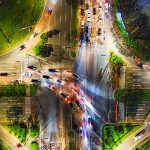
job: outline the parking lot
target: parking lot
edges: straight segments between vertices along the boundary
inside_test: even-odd
[[[142,69],[138,68],[128,67],[126,67],[126,72],[125,70],[126,77],[125,82],[126,80],[126,86],[125,84],[126,88],[132,87],[130,88],[142,88],[149,89],[150,87],[150,72],[147,72]]]
[[[142,101],[140,102],[138,103],[140,104],[133,106],[133,105],[131,106],[127,105],[126,108],[126,112],[127,120],[133,122],[141,122],[141,123],[145,121],[146,118],[148,113],[149,113],[150,109],[150,101]]]

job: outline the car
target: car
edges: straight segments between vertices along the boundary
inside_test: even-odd
[[[12,80],[12,83],[15,84],[19,84],[20,80]]]
[[[9,73],[0,73],[0,76],[9,76]]]
[[[50,72],[54,72],[52,73],[58,72],[58,70],[51,68],[47,70]]]
[[[69,79],[65,78],[62,79],[62,80],[68,83],[70,83]]]
[[[87,22],[90,22],[91,20],[91,15],[89,11],[87,17]]]
[[[75,108],[72,102],[70,102],[69,105],[73,111]]]
[[[93,15],[96,15],[96,8],[94,6],[93,11]]]
[[[19,150],[22,146],[20,143],[17,143],[16,146]]]
[[[84,9],[81,9],[81,16],[84,16],[85,14],[85,13]]]
[[[50,79],[51,78],[47,75],[43,75],[42,77],[46,79]]]
[[[101,28],[98,28],[98,32],[97,35],[100,36],[101,34]]]
[[[32,70],[36,70],[38,68],[34,66],[28,66],[27,68]]]
[[[37,79],[31,79],[32,84],[33,83],[40,84],[41,82],[41,80]]]
[[[83,108],[81,104],[77,99],[75,102],[77,105],[79,109],[80,107],[80,110],[83,110]]]
[[[23,43],[20,47],[20,50],[22,50],[26,48],[26,47]]]
[[[52,8],[48,7],[48,13],[50,16],[52,12]]]
[[[62,83],[62,80],[61,79],[57,79],[58,84],[59,83]]]
[[[79,135],[82,136],[83,136],[83,127],[81,125],[79,128]]]
[[[82,20],[81,23],[81,29],[84,29],[84,20]]]
[[[90,37],[86,36],[86,41],[87,43],[90,42],[89,38]]]
[[[85,26],[85,31],[87,35],[88,33],[88,26]]]
[[[145,133],[145,129],[143,129],[143,130],[136,134],[134,138],[135,142],[136,141],[143,137]]]
[[[53,85],[49,84],[48,87],[50,90],[54,91],[56,89],[55,85]]]
[[[72,74],[76,79],[80,80],[80,76],[76,75],[78,74],[73,73]]]
[[[92,121],[92,120],[91,116],[88,116],[88,120],[87,121],[88,125],[91,125]]]
[[[108,11],[108,3],[105,3],[105,12],[107,15]]]
[[[53,35],[59,34],[60,30],[59,29],[56,29],[52,30]]]
[[[28,72],[24,72],[26,73],[22,73],[22,76],[32,76],[32,73]]]
[[[87,11],[89,8],[89,4],[87,3],[85,5]]]
[[[67,98],[68,96],[68,94],[62,92],[62,93],[59,94],[64,98]]]
[[[102,7],[102,2],[99,2],[99,8],[101,11]]]

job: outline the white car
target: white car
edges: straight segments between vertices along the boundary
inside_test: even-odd
[[[22,73],[22,76],[30,76],[28,77],[32,76],[32,73],[28,72],[24,72],[26,73]]]
[[[81,29],[84,29],[84,21],[82,19],[81,24]]]
[[[91,20],[91,16],[90,12],[88,12],[87,17],[87,22],[90,22]]]
[[[145,130],[143,130],[141,131],[135,135],[134,140],[136,141],[143,137],[145,132]]]

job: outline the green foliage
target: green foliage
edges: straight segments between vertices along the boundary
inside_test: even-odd
[[[118,101],[124,102],[137,101],[137,102],[141,100],[150,100],[150,89],[117,89],[114,93],[114,99]]]
[[[27,135],[27,129],[25,125],[19,124],[10,124],[12,125],[8,125],[9,129],[10,129],[10,133],[12,133],[22,142],[20,143],[25,143]]]
[[[148,150],[148,149],[150,146],[150,140],[148,140],[144,142],[143,140],[142,144],[138,145],[139,146],[135,149],[137,150]]]
[[[133,131],[137,130],[140,126],[139,125],[119,124],[107,124],[109,125],[104,125],[102,131],[102,137],[103,141],[102,146],[103,150],[115,150],[118,144],[127,138],[132,132]],[[127,130],[127,128],[130,128],[130,130]]]
[[[13,96],[25,96],[26,94],[26,85],[24,84],[14,84],[12,85],[1,85],[0,88],[0,96],[8,96],[6,97]]]
[[[75,146],[74,143],[69,143],[69,150],[75,150]]]
[[[76,53],[75,50],[73,50],[71,51],[71,55],[74,59],[76,57]]]
[[[32,142],[30,145],[30,150],[39,150],[39,146],[37,142]]]
[[[26,37],[30,35],[31,28],[28,28],[21,30],[22,28],[27,27],[36,23],[40,15],[44,5],[44,0],[15,0],[17,1],[7,0],[8,1],[3,0],[0,9],[0,54],[2,54],[7,52],[11,49],[16,46],[24,40],[25,38]]]
[[[38,126],[34,124],[35,125],[31,125],[30,130],[30,135],[32,138],[36,137],[39,133],[39,127]]]
[[[110,57],[109,61],[111,64],[116,66],[117,65],[121,66],[125,63],[124,62],[121,57],[119,57],[111,51],[110,52]]]
[[[48,34],[47,33],[43,33],[40,37],[42,41],[42,43],[46,43],[48,40]]]
[[[33,50],[36,56],[40,56],[42,54],[42,50],[43,46],[41,42],[39,42],[35,47]]]
[[[129,1],[125,0],[119,1],[121,0],[114,0],[114,12],[115,14],[118,12],[123,12],[123,20],[125,24],[126,28],[125,30],[122,24],[117,18],[115,15],[115,21],[114,22],[118,29],[121,35],[128,46],[129,47],[135,50],[134,53],[139,57],[145,60],[150,60],[150,50],[149,52],[150,46],[150,38],[149,40],[150,34],[150,27],[148,23],[148,16],[142,12],[140,6],[138,5],[138,1],[132,0]]]
[[[37,85],[33,84],[31,84],[30,87],[30,96],[35,96],[37,94],[38,90],[38,89]]]

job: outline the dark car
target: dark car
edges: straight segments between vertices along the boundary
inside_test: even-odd
[[[93,8],[93,15],[96,15],[96,8]]]
[[[80,78],[77,74],[73,73],[72,74],[76,79],[80,80]]]
[[[143,130],[136,134],[134,138],[136,142],[137,139],[138,140],[143,137],[145,133],[145,129],[143,129]]]
[[[71,108],[71,109],[75,109],[74,105],[72,105],[74,104],[70,102],[69,105]]]
[[[67,98],[68,94],[64,93],[60,93],[60,94],[63,98]]]
[[[83,108],[81,104],[77,99],[75,102],[80,109],[83,110]]]
[[[63,81],[61,79],[57,79],[57,82],[60,83]]]
[[[41,80],[37,79],[32,79],[31,82],[33,83],[40,84],[41,82]]]
[[[84,1],[83,3],[83,0],[80,0],[80,5],[83,5]]]
[[[28,66],[27,68],[29,69],[36,70],[38,68],[34,66]]]
[[[20,46],[20,50],[22,50],[26,48],[24,44]]]
[[[101,28],[98,28],[98,33],[97,33],[99,37],[101,34]]]
[[[9,74],[7,73],[0,73],[0,76],[9,76]]]
[[[56,29],[52,30],[53,35],[59,34],[60,30],[59,29]]]
[[[85,26],[85,31],[87,35],[88,32],[88,26]]]
[[[50,72],[54,72],[52,73],[58,72],[58,70],[51,68],[47,70]]]
[[[87,3],[85,5],[87,11],[89,8],[89,4]]]
[[[88,43],[90,41],[88,36],[86,36],[86,42]]]
[[[91,126],[92,120],[91,116],[88,116],[88,122],[87,120],[89,126],[90,124]]]
[[[85,14],[85,13],[84,9],[81,9],[81,16],[84,16]]]
[[[41,76],[46,79],[50,79],[50,77],[46,75]]]

